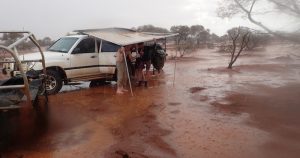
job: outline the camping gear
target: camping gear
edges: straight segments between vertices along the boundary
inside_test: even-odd
[[[154,47],[153,53],[151,58],[151,62],[154,68],[159,71],[163,68],[164,64],[165,63],[167,54],[166,54],[164,49],[162,49],[162,48],[159,44],[155,44],[157,45]]]

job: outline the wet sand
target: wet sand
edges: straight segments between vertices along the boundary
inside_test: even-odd
[[[115,84],[110,84],[92,88],[88,88],[88,83],[74,86],[64,86],[63,92],[50,97],[49,112],[45,115],[40,115],[29,108],[17,114],[1,114],[0,143],[2,157],[31,157],[35,158],[46,157],[93,157],[120,158],[124,157],[137,158],[159,158],[232,157],[293,157],[300,157],[300,126],[299,122],[300,102],[300,58],[297,46],[287,45],[271,45],[264,51],[250,52],[245,56],[241,56],[232,70],[226,69],[229,57],[225,54],[219,53],[214,50],[203,50],[182,58],[178,59],[176,66],[176,77],[173,85],[174,69],[174,60],[168,60],[161,75],[152,77],[148,88],[140,87],[134,87],[134,97],[130,97],[129,93],[122,95],[115,95]]]

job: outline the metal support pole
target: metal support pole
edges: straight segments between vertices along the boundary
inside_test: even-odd
[[[167,38],[165,38],[165,43],[164,41],[165,46],[164,44],[165,48],[165,53],[167,50]]]
[[[174,69],[173,80],[173,88],[175,85],[175,79],[176,73],[177,59],[177,50],[176,48],[175,61]]]
[[[175,79],[176,73],[177,59],[177,55],[178,49],[177,51],[177,46],[176,46],[175,50],[176,49],[175,57],[175,61],[174,65],[175,63],[174,68],[174,73],[173,76],[174,74],[173,79],[173,88],[175,85]],[[176,41],[175,45],[176,44],[177,44],[178,38],[178,37],[175,39]]]
[[[33,34],[29,37],[30,39],[37,47],[38,48],[42,58],[42,62],[43,70],[44,75],[47,75],[46,71],[45,67],[46,69],[45,60],[44,53],[43,52],[34,35]]]
[[[133,97],[134,95],[133,94],[131,82],[128,68],[127,61],[125,54],[125,53],[124,51],[123,55],[125,62],[127,75],[128,77],[129,83],[131,94]]]

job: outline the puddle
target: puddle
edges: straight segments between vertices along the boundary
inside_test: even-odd
[[[200,87],[193,87],[189,89],[189,92],[192,93],[196,93],[201,91],[205,89],[206,88]]]
[[[168,105],[174,106],[181,105],[181,103],[177,102],[169,102]]]

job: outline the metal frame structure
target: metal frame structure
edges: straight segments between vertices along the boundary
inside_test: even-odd
[[[14,85],[0,86],[0,90],[3,89],[23,89],[26,96],[27,103],[28,101],[29,103],[32,99],[31,92],[30,94],[29,84],[25,71],[23,70],[22,63],[37,62],[41,62],[43,67],[43,73],[46,77],[45,60],[44,55],[42,50],[35,37],[33,33],[26,31],[0,31],[0,33],[21,33],[25,36],[19,39],[15,42],[8,46],[6,46],[0,45],[0,49],[2,49],[6,52],[10,53],[11,55],[14,59],[14,61],[0,61],[0,63],[15,63],[18,67],[24,82],[24,84],[22,85]],[[38,49],[41,55],[42,60],[21,60],[19,59],[19,55],[17,51],[16,47],[29,38]],[[9,106],[8,109],[10,109]]]

